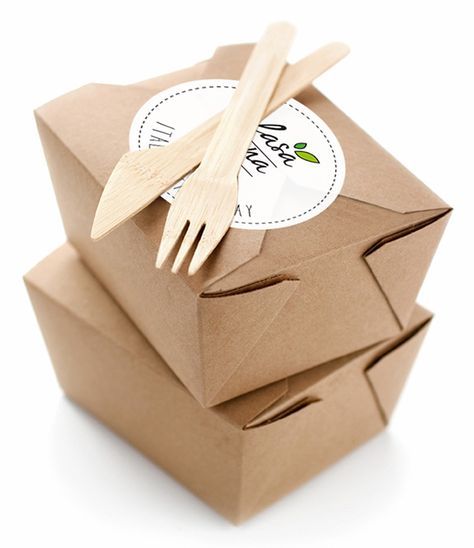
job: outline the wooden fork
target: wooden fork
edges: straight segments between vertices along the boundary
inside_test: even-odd
[[[131,151],[124,154],[113,171],[104,189],[97,208],[91,234],[92,239],[97,240],[105,236],[146,207],[199,164],[202,158],[222,115],[219,113],[164,148]],[[295,96],[315,79],[345,57],[349,52],[348,46],[342,43],[334,42],[321,47],[296,63],[285,68],[264,115],[270,114],[286,101]]]
[[[188,271],[189,275],[195,274],[222,239],[231,224],[237,204],[238,190],[237,176],[244,157],[285,65],[287,54],[295,33],[294,28],[286,23],[277,23],[270,26],[255,47],[243,72],[237,88],[224,112],[200,165],[185,183],[178,193],[169,210],[156,262],[157,268],[161,267],[185,231],[185,233],[172,268],[173,272],[177,273],[195,241],[198,240]]]

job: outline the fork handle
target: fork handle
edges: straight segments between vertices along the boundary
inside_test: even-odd
[[[262,118],[285,65],[288,52],[295,35],[295,28],[288,23],[280,22],[269,26],[263,36],[254,48],[243,72],[236,90],[224,112],[203,158],[200,168],[201,173],[208,177],[225,179],[234,184],[231,175],[237,175],[249,145]]]

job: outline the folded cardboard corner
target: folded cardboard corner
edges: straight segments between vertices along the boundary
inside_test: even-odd
[[[433,217],[389,235],[376,242],[364,253],[364,258],[394,314],[402,327],[406,326],[411,316],[416,299],[433,257],[433,250],[437,247],[449,219],[449,211],[442,211],[436,213]]]
[[[390,417],[431,318],[431,314],[420,307],[415,307],[407,326],[398,336],[284,379],[209,409],[201,407],[100,283],[82,262],[72,246],[64,245],[25,276],[25,281],[60,384],[68,396],[136,447],[231,521],[240,523],[262,509],[382,430]]]

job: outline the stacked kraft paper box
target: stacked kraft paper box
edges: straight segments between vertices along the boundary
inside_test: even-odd
[[[206,78],[238,78],[252,48],[248,45],[220,47],[210,60],[181,71],[129,86],[89,84],[48,103],[36,111],[38,127],[69,242],[51,254],[25,276],[26,284],[60,384],[65,393],[234,523],[245,520],[384,429],[388,423],[433,315],[414,303],[450,214],[451,209],[312,86],[296,98],[316,113],[329,125],[341,144],[346,162],[345,183],[339,196],[324,213],[301,224],[282,229],[249,231],[231,229],[212,261],[193,277],[154,267],[168,204],[160,198],[98,243],[91,240],[90,231],[101,192],[116,163],[128,149],[128,132],[135,113],[153,94],[182,82]]]

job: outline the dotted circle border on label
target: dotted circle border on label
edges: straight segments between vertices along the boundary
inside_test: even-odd
[[[274,224],[288,222],[306,216],[317,208],[330,196],[335,185],[338,172],[338,167],[336,153],[328,137],[322,128],[311,118],[297,107],[286,101],[285,105],[291,108],[303,116],[313,124],[321,133],[330,147],[334,162],[334,173],[330,187],[324,196],[314,205],[303,212],[284,219],[269,221],[241,221],[234,219],[231,224],[259,225]],[[138,132],[138,149],[141,149],[141,141],[142,131],[147,120],[150,116],[157,108],[170,99],[189,92],[198,91],[205,89],[236,89],[235,85],[214,84],[216,85],[203,85],[178,91],[164,98],[150,109],[143,119]],[[169,191],[166,192],[173,200],[174,198]]]

